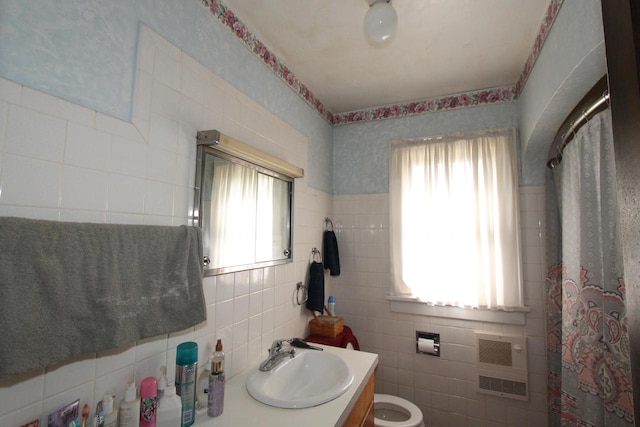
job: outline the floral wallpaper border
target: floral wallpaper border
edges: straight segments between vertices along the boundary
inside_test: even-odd
[[[370,109],[353,111],[334,115],[332,122],[335,125],[340,125],[363,121],[367,121],[402,117],[434,112],[494,103],[498,102],[511,101],[515,99],[515,86],[507,87],[488,89],[446,96],[425,100],[399,104],[376,107]]]
[[[552,0],[550,5],[548,7],[531,52],[518,81],[515,86],[516,97],[520,94],[542,49],[542,47],[546,39],[562,5],[564,0]]]
[[[282,60],[281,60],[246,27],[225,4],[218,0],[201,0],[204,5],[209,8],[210,12],[224,25],[228,27],[245,45],[251,51],[256,55],[279,77],[285,82],[324,118],[332,124],[333,115],[311,91],[301,82],[298,79]]]
[[[335,114],[330,112],[305,84],[300,81],[284,62],[280,59],[246,27],[224,3],[219,0],[200,0],[220,22],[227,27],[244,43],[246,47],[262,60],[270,69],[324,118],[330,123],[335,126],[358,122],[403,117],[422,114],[514,100],[519,95],[531,72],[553,23],[564,0],[551,0],[532,50],[517,83],[512,86],[479,90],[418,101],[376,107],[368,109]]]

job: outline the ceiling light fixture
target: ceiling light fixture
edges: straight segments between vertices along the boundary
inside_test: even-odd
[[[397,23],[397,16],[396,12],[392,6],[390,0],[365,0],[370,7],[365,16],[364,23],[365,33],[369,40],[375,43],[379,44],[390,40],[396,31]]]

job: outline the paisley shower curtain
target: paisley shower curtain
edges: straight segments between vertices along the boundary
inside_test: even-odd
[[[625,309],[625,289],[617,198],[615,164],[609,110],[604,110],[579,129],[564,151],[561,163],[547,173],[546,195],[547,217],[547,268],[546,287],[549,426],[587,426],[606,427],[634,425],[632,389],[626,314]]]

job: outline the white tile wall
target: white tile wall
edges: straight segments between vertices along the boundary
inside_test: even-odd
[[[543,427],[547,425],[546,399],[546,371],[543,292],[544,288],[543,236],[544,224],[544,189],[540,187],[524,187],[520,190],[525,303],[533,309],[526,317],[526,326],[504,325],[397,313],[391,312],[385,299],[390,281],[388,199],[387,194],[343,195],[334,197],[334,222],[338,235],[342,273],[333,283],[337,312],[354,331],[363,350],[377,353],[381,356],[376,379],[376,392],[398,395],[415,403],[422,409],[426,426],[452,427],[461,426],[500,427],[513,426]],[[526,334],[528,341],[528,362],[531,397],[529,402],[522,402],[475,393],[475,353],[474,330],[512,334]],[[415,354],[415,330],[441,333],[442,358]]]
[[[197,130],[215,129],[244,140],[303,168],[307,166],[307,138],[144,26],[140,38],[138,81],[135,92],[133,123],[127,123],[0,78],[0,214],[54,220],[149,224],[188,224],[191,212],[195,164],[195,136]],[[19,426],[37,417],[44,426],[48,413],[78,398],[93,408],[105,392],[114,393],[119,404],[127,383],[150,375],[159,376],[160,365],[167,365],[170,380],[174,374],[176,346],[183,341],[194,340],[199,344],[199,360],[204,362],[217,337],[221,337],[228,356],[227,369],[229,377],[262,358],[274,337],[306,335],[308,317],[306,309],[293,303],[295,283],[304,280],[311,248],[321,245],[323,221],[332,211],[332,197],[308,187],[304,178],[295,182],[294,263],[204,279],[204,289],[207,306],[207,321],[185,331],[148,339],[106,352],[79,357],[22,377],[0,380],[0,426]]]

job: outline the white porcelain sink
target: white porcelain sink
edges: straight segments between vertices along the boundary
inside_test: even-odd
[[[309,350],[297,350],[295,357],[282,362],[271,371],[263,372],[256,367],[248,376],[246,386],[249,393],[256,400],[271,406],[282,408],[305,408],[319,405],[331,401],[346,392],[353,382],[354,377],[352,369],[340,357],[325,351]]]

